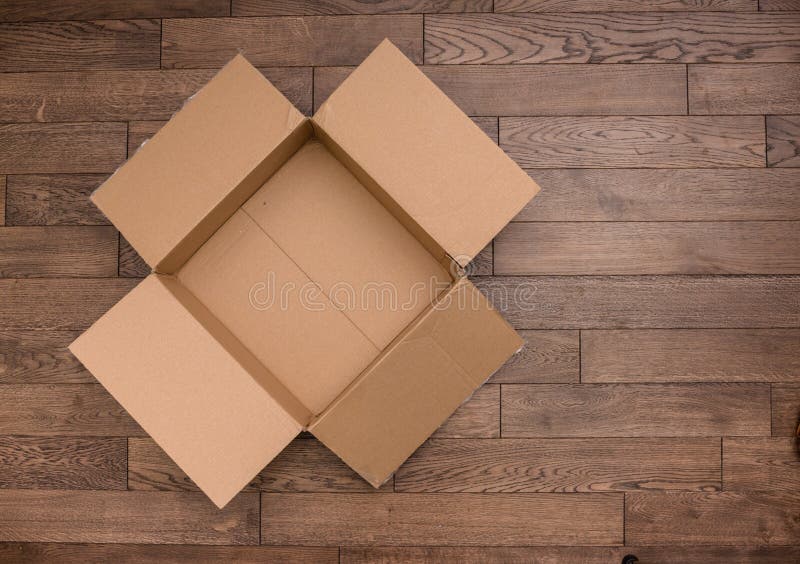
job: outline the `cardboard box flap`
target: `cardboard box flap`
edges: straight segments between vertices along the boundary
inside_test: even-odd
[[[464,267],[539,190],[538,186],[442,92],[389,41],[385,39],[323,104],[313,118],[314,123],[339,146],[452,257]]]
[[[264,76],[241,56],[237,56],[183,106],[162,129],[144,145],[92,195],[92,199],[151,267],[162,272],[173,272],[226,218],[226,213],[210,222],[206,219],[222,205],[230,215],[266,178],[265,163],[279,146],[303,123],[305,118]],[[244,184],[248,185],[242,190],[237,189]]]
[[[218,507],[222,507],[235,495],[302,430],[310,415],[291,401],[264,369],[224,334],[197,302],[171,278],[152,274],[118,303],[70,346],[72,352],[181,468]]]
[[[461,279],[442,300],[419,319],[368,368],[310,427],[312,433],[376,488],[381,485],[453,412],[465,400],[522,345],[522,340],[467,279]]]

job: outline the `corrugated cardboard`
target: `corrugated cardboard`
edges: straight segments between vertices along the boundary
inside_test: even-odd
[[[520,339],[460,270],[539,188],[388,41],[381,44],[310,120],[304,118],[241,56],[233,60],[94,194],[93,199],[156,271],[74,342],[70,349],[211,499],[221,508],[302,429],[309,429],[374,486],[379,486],[446,418],[522,344]]]
[[[240,346],[231,351],[223,345],[223,327],[205,312],[196,300],[188,307],[174,294],[182,289],[173,279],[153,274],[143,281],[71,345],[70,349],[151,436],[217,505],[222,507],[262,469],[265,461],[272,458],[301,431],[308,420],[307,410],[298,405],[293,415],[282,406],[291,398],[275,384],[273,377]]]
[[[343,151],[351,156],[399,206],[407,212],[446,252],[464,267],[537,192],[538,188],[518,166],[511,166],[506,154],[470,120],[423,74],[387,40],[382,43],[330,96],[314,115],[314,121]]]

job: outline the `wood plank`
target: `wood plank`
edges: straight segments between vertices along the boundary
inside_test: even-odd
[[[0,389],[4,402],[4,407],[0,414],[0,434],[47,436],[53,435],[107,437],[141,436],[145,433],[100,384],[4,384]]]
[[[800,483],[800,458],[796,439],[784,437],[759,438],[731,437],[723,439],[723,481],[725,490],[737,491],[765,491],[775,493],[784,491],[789,493],[796,492]]]
[[[737,64],[693,65],[688,66],[688,82],[689,114],[763,114],[800,113],[800,96],[796,95],[800,87],[800,64]]]
[[[765,163],[765,137],[763,119],[759,116],[726,116],[616,117],[558,117],[500,118],[500,146],[524,168],[613,168],[618,167],[651,168],[731,167],[743,166],[760,167]]]
[[[633,169],[557,169],[531,170],[530,175],[543,189],[518,215],[515,220],[530,221],[699,221],[800,220],[800,171],[789,169],[716,169],[657,170]]]
[[[0,338],[0,384],[19,383],[91,383],[96,381],[81,364],[67,349],[68,345],[79,336],[79,331],[58,331],[36,330],[23,331],[15,330],[7,331],[1,330]]]
[[[580,363],[579,331],[525,331],[518,332],[524,340],[523,348],[491,377],[490,382],[495,383],[570,383],[579,381]]]
[[[96,438],[88,439],[65,437],[0,437],[0,488],[19,489],[83,489],[98,490],[111,489],[126,490],[126,438]]]
[[[768,436],[770,432],[770,384],[707,383],[701,384],[545,384],[538,385],[512,384],[503,385],[501,430],[503,437],[673,437],[736,435],[747,436]]]
[[[157,121],[133,121],[128,124],[128,144],[127,148],[128,154],[128,158],[131,158],[141,146],[160,130],[167,122],[162,119]]]
[[[633,492],[626,495],[626,542],[633,544],[664,545],[697,544],[732,545],[787,545],[796,544],[800,535],[800,494],[795,490],[778,494],[726,492],[674,492],[654,494]]]
[[[759,10],[764,11],[800,11],[800,0],[759,0]]]
[[[424,61],[429,64],[512,64],[535,63],[728,63],[755,62],[800,62],[800,13],[597,13],[594,8],[593,13],[559,14],[430,15],[425,18],[425,40]]]
[[[358,0],[232,0],[232,15],[237,17],[246,16],[322,15],[372,14],[407,13],[444,13],[467,12],[492,12],[492,0],[382,0],[378,2],[366,2]]]
[[[500,386],[487,384],[480,388],[452,414],[432,436],[440,438],[491,438],[500,436]]]
[[[356,16],[308,16],[277,18],[260,17],[248,18],[168,19],[163,21],[162,68],[219,68],[240,51],[251,63],[258,66],[292,66],[357,65],[384,39],[388,38],[414,62],[420,63],[422,59],[422,15],[386,15]]]
[[[0,24],[0,72],[57,71],[101,69],[151,69],[159,67],[161,29],[160,21],[156,19],[132,19],[128,20],[108,20],[12,23]]]
[[[800,167],[800,116],[766,116],[767,138],[767,158],[768,166],[775,167]]]
[[[246,487],[244,491],[290,492],[373,492],[374,488],[354,472],[331,451],[314,438],[298,438],[291,443]],[[128,442],[128,488],[134,490],[199,491],[196,485],[175,464],[151,438],[130,438]],[[391,480],[380,489],[391,492],[392,486]]]
[[[0,85],[0,121],[13,122],[167,120],[180,109],[187,99],[203,87],[217,73],[216,69],[193,70],[108,71],[15,73],[6,75]],[[303,67],[287,68],[267,68],[259,70],[301,111],[310,114],[312,105],[312,69]]]
[[[613,545],[622,543],[622,495],[605,493],[569,494],[509,494],[494,496],[475,494],[372,494],[262,494],[262,544],[289,545],[403,545],[414,544],[453,545],[513,545],[528,544]]]
[[[800,278],[759,276],[735,277],[694,276],[642,276],[592,277],[555,276],[551,277],[476,277],[474,281],[513,326],[520,329],[730,328],[794,328],[800,325]]]
[[[134,279],[106,278],[104,279],[0,279],[0,296],[4,296],[0,303],[0,329],[11,329],[84,330],[106,312],[140,281]]]
[[[0,226],[6,225],[6,210],[7,188],[7,178],[4,176],[0,176]]]
[[[127,126],[123,123],[59,123],[57,124],[0,124],[0,172],[7,174],[44,173],[94,173],[114,171],[125,159],[126,137]]]
[[[118,238],[116,229],[109,226],[82,227],[72,226],[42,227],[0,227],[0,277],[11,278],[38,277],[94,277],[115,276],[117,272]]]
[[[341,547],[341,564],[372,564],[378,562],[382,564],[455,564],[467,562],[479,562],[483,564],[534,563],[538,564],[555,563],[606,564],[620,562],[628,555],[635,554],[641,563],[684,564],[691,562],[710,564],[748,563],[769,564],[784,564],[800,560],[800,547],[795,546],[771,547],[748,546],[742,547],[690,546],[648,547],[636,546],[614,547],[561,547],[534,546],[530,547]]]
[[[223,509],[218,509],[202,494],[179,492],[52,491],[0,490],[0,538],[6,540],[36,542],[78,542],[236,544],[258,544],[258,495],[253,493],[239,494]]]
[[[483,250],[479,252],[467,266],[466,271],[467,275],[471,276],[482,275],[491,275],[493,271],[493,244],[491,241]]]
[[[611,383],[616,382],[708,382],[717,381],[766,382],[775,381],[800,382],[800,358],[797,354],[800,344],[800,329],[734,329],[678,330],[606,330],[581,332],[581,376],[583,382]]]
[[[495,239],[495,273],[499,275],[552,274],[569,275],[682,274],[800,274],[800,222],[762,222],[583,222],[511,223]]]
[[[758,0],[494,0],[494,12],[612,12],[669,11],[756,11],[758,7]]]
[[[497,144],[499,140],[499,128],[498,119],[494,117],[473,117],[472,119],[475,124],[489,137]]]
[[[450,66],[423,65],[419,68],[435,83],[468,115],[528,116],[533,115],[662,115],[686,113],[686,78],[684,68],[677,65],[616,65],[612,66],[566,64],[543,67],[534,65]],[[353,69],[345,67],[315,68],[315,104],[318,108]]]
[[[255,564],[267,562],[278,562],[284,564],[339,564],[338,547],[297,547],[166,545],[61,543],[0,543],[0,559],[29,564],[37,562],[58,562],[62,564],[84,564],[88,562],[114,562],[128,564],[144,562],[183,562],[224,563],[233,562],[245,564]]]
[[[150,18],[179,17],[206,17],[230,15],[229,8],[229,0],[123,0],[58,0],[54,1],[28,0],[5,0],[0,7],[0,21],[84,20],[101,19]]]
[[[103,214],[89,199],[92,192],[107,178],[107,174],[32,174],[30,175],[12,175],[7,178],[7,225],[109,225],[108,221]]]
[[[396,472],[395,490],[405,492],[580,492],[658,490],[720,490],[720,441],[716,438],[693,439],[682,437],[657,439],[523,439],[429,440]]]
[[[800,421],[800,384],[781,384],[772,384],[772,435],[778,437],[790,436],[794,437]]]
[[[119,263],[119,276],[123,277],[142,278],[147,276],[151,273],[151,269],[124,237],[120,236]]]

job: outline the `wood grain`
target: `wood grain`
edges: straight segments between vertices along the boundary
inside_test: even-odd
[[[0,329],[15,329],[85,330],[116,303],[140,281],[136,280],[107,278],[101,279],[0,279],[0,296],[4,296],[0,303]]]
[[[780,437],[776,438],[765,438],[725,437],[723,441],[723,480],[725,490],[746,491],[762,491],[775,493],[786,492],[790,494],[797,491],[800,480],[800,455],[795,438]]]
[[[560,14],[431,15],[425,18],[425,62],[431,64],[598,63],[730,63],[753,62],[800,62],[800,13],[598,13],[593,8],[594,13]]]
[[[497,144],[499,140],[499,128],[498,119],[494,117],[473,117],[472,119],[475,124],[489,137]]]
[[[7,178],[4,176],[0,176],[0,226],[5,225],[6,217],[6,209],[7,187]]]
[[[80,20],[105,19],[222,16],[229,15],[229,0],[86,0],[4,0],[0,10],[0,21]]]
[[[71,436],[142,436],[144,432],[100,384],[3,384],[0,388],[4,406],[0,414],[0,434],[48,436],[56,435]]]
[[[583,382],[705,382],[718,381],[764,382],[775,381],[800,382],[800,357],[796,354],[800,346],[800,329],[740,329],[730,330],[711,329],[707,330],[639,330],[581,331],[581,377]]]
[[[240,51],[253,64],[259,66],[291,66],[352,65],[359,64],[384,38],[388,38],[414,62],[420,63],[422,59],[422,15],[364,16],[309,16],[277,18],[248,18],[168,19],[163,21],[162,54],[162,68],[218,68]],[[342,41],[342,36],[347,36],[350,41]]]
[[[292,492],[363,492],[370,493],[376,491],[369,483],[362,479],[332,452],[315,439],[299,438],[290,443],[243,491]],[[134,490],[199,491],[197,487],[175,464],[151,438],[130,438],[128,444],[128,488]],[[391,480],[380,489],[391,492],[392,486]]]
[[[378,562],[382,564],[455,564],[467,562],[479,562],[483,564],[552,564],[560,563],[605,564],[621,562],[624,557],[631,554],[636,555],[641,563],[684,564],[691,562],[711,564],[747,563],[770,564],[784,564],[800,560],[800,547],[785,546],[777,547],[750,546],[746,547],[692,546],[687,547],[677,546],[660,547],[640,546],[608,547],[565,547],[531,546],[527,547],[342,547],[341,554],[341,564],[372,564]]]
[[[759,10],[764,11],[800,11],[800,0],[759,0]]]
[[[466,267],[466,272],[468,276],[479,275],[491,275],[493,271],[493,243],[491,242],[481,251],[480,251]]]
[[[715,169],[660,170],[630,169],[559,169],[531,170],[530,175],[543,189],[518,215],[515,220],[528,221],[734,221],[757,220],[800,220],[800,171],[789,169]]]
[[[108,225],[108,221],[102,213],[89,199],[90,195],[106,178],[107,174],[32,174],[30,175],[12,175],[7,178],[7,225]]]
[[[138,564],[142,562],[163,562],[184,563],[197,562],[222,564],[232,562],[247,564],[258,564],[266,562],[278,562],[284,564],[339,564],[339,549],[335,547],[293,547],[170,545],[112,544],[64,543],[0,543],[0,560],[6,559],[23,564],[52,561],[64,564],[84,564],[88,562],[114,562],[120,564]]]
[[[775,167],[800,167],[800,116],[766,116],[767,140],[767,158],[768,166]]]
[[[601,12],[680,11],[756,11],[758,7],[758,0],[494,0],[494,12]],[[765,0],[761,0],[762,5]]]
[[[750,436],[768,436],[770,432],[769,408],[770,394],[769,384],[710,383],[706,384],[553,384],[529,385],[510,384],[502,386],[502,437],[689,437],[731,435]]]
[[[204,86],[216,73],[218,69],[197,69],[199,70],[46,72],[8,74],[0,83],[0,121],[13,122],[115,121],[144,120],[168,120],[194,94]],[[294,68],[265,68],[260,70],[301,112],[310,113],[312,104],[312,72],[311,68],[298,67]]]
[[[474,279],[475,283],[516,329],[610,329],[671,328],[793,328],[800,326],[800,278],[790,277],[749,276],[744,277],[684,276],[554,277],[499,277]]]
[[[764,134],[763,118],[756,116],[677,116],[669,117],[558,117],[500,118],[500,146],[524,168],[607,168],[622,167],[645,168],[734,167],[740,166],[764,167]]]
[[[772,385],[771,414],[772,412],[772,435],[778,437],[795,436],[797,428],[800,423],[800,384],[795,384],[791,383],[787,384],[778,383]]]
[[[500,386],[487,384],[480,388],[453,413],[432,436],[442,438],[491,438],[500,436]]]
[[[468,115],[511,116],[546,115],[634,115],[638,114],[663,115],[686,113],[685,70],[679,65],[617,65],[611,66],[566,64],[545,66],[527,65],[444,66],[426,65],[418,67]],[[315,69],[315,104],[318,108],[353,69],[349,67],[325,67]]]
[[[150,69],[159,68],[161,23],[157,19],[131,19],[124,20],[64,21],[60,22],[0,23],[0,72],[59,71],[101,69]]]
[[[495,240],[494,272],[499,275],[551,274],[570,275],[685,274],[800,274],[800,222],[764,222],[669,222],[663,223],[635,222],[515,223],[507,226]]]
[[[308,545],[313,546],[330,544],[351,545],[400,545],[413,544],[453,545],[554,544],[589,545],[614,545],[622,542],[622,494],[595,493],[581,494],[509,494],[494,496],[478,494],[409,494],[262,494],[262,544]]]
[[[378,2],[357,0],[232,0],[232,15],[237,17],[246,16],[318,15],[363,14],[418,13],[488,12],[492,12],[492,0],[382,0]]]
[[[674,492],[655,494],[633,492],[626,495],[626,542],[633,544],[670,545],[694,544],[735,545],[796,545],[800,536],[800,494],[796,490],[777,494],[718,492],[705,493],[691,492]]]
[[[656,490],[720,490],[720,441],[716,438],[691,439],[682,437],[657,439],[573,439],[429,440],[396,473],[395,490],[405,492],[557,492],[561,493],[578,492]]]
[[[116,229],[109,226],[85,227],[70,226],[48,227],[0,227],[0,277],[9,278],[69,276],[73,278],[115,276],[117,272],[118,238]]]
[[[81,364],[66,348],[80,333],[76,331],[18,330],[0,330],[0,384],[17,383],[90,383],[96,381]]]
[[[69,491],[57,492],[14,490],[0,491],[0,539],[14,541],[53,542],[102,542],[229,544],[256,544],[258,540],[258,513],[259,499],[257,494],[245,493],[236,497],[223,509],[219,510],[202,494],[163,492],[89,492]]]
[[[745,65],[720,64],[716,65],[688,65],[688,82],[689,114],[763,114],[800,113],[800,64],[751,64]]]
[[[65,437],[0,437],[0,488],[19,489],[57,489],[126,490],[126,444],[124,438],[95,438],[89,439]]]
[[[14,124],[0,124],[0,173],[7,174],[48,173],[89,173],[112,172],[125,158],[126,136],[126,123],[103,123]]]
[[[124,237],[120,236],[119,261],[119,276],[123,277],[142,278],[147,276],[151,273],[151,269],[133,248]]]
[[[580,345],[578,331],[519,331],[520,336],[524,339],[524,347],[491,377],[490,383],[567,383],[578,382],[580,367]]]

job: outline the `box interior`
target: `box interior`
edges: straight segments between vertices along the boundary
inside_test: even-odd
[[[304,134],[298,137],[297,150],[230,215],[217,214],[218,229],[173,273],[178,282],[205,306],[313,416],[320,415],[414,319],[421,315],[455,280],[440,257],[436,257],[382,202],[386,195],[376,197],[374,184],[368,188],[328,147],[325,137],[303,123]]]

